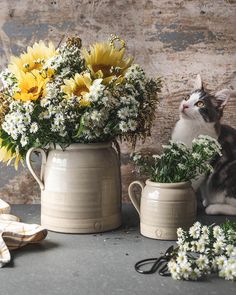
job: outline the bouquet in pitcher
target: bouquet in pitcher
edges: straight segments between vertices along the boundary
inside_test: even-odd
[[[134,144],[138,137],[144,139],[149,134],[154,117],[155,108],[158,101],[157,93],[161,87],[160,79],[151,79],[147,77],[143,69],[133,62],[133,58],[125,56],[126,52],[125,42],[117,36],[112,35],[109,41],[90,45],[89,49],[83,48],[80,38],[70,38],[62,45],[56,49],[52,43],[46,44],[42,41],[34,44],[18,57],[12,56],[8,67],[1,72],[2,87],[0,91],[0,161],[8,164],[13,163],[16,169],[20,161],[24,161],[27,151],[32,147],[47,147],[51,145],[59,144],[62,148],[68,146],[72,143],[91,143],[112,141],[117,138],[131,141]]]

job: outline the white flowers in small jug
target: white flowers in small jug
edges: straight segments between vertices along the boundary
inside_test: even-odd
[[[169,145],[163,145],[163,153],[160,155],[142,155],[139,153],[132,154],[132,159],[139,169],[139,172],[147,176],[151,181],[161,183],[173,183],[189,181],[196,178],[197,176],[211,172],[213,168],[210,164],[214,157],[221,154],[221,146],[214,138],[205,135],[201,135],[192,141],[192,148],[188,148],[184,143],[170,141]]]
[[[177,231],[178,239],[177,241],[178,247],[174,250],[172,258],[168,263],[168,268],[173,279],[180,280],[197,280],[212,273],[217,273],[219,277],[225,278],[225,280],[236,280],[236,222],[227,221],[220,226],[218,225],[214,225],[206,226],[197,221],[188,231],[184,231],[181,227]]]

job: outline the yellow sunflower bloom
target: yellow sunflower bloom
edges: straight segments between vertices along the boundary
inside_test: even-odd
[[[103,83],[106,84],[110,82],[114,77],[121,77],[125,72],[127,68],[132,64],[133,58],[124,58],[125,51],[125,47],[120,48],[116,48],[113,43],[97,43],[91,46],[90,47],[90,52],[83,48],[82,53],[84,58],[86,62],[87,67],[91,70],[92,74],[97,78],[103,78]]]
[[[90,102],[83,97],[86,93],[89,93],[91,85],[92,85],[92,80],[90,76],[91,75],[87,73],[83,74],[80,74],[76,73],[74,77],[74,78],[64,80],[64,85],[61,86],[61,90],[65,93],[65,98],[69,99],[73,96],[79,97],[78,98],[78,100],[80,104],[80,106],[89,106]]]
[[[46,91],[45,89],[46,87],[46,83],[47,83],[49,79],[47,78],[45,79],[37,70],[33,70],[30,72],[21,72],[19,77],[18,80],[18,89],[14,95],[13,94],[13,98],[17,100],[28,101],[36,100],[42,96],[44,96]]]
[[[1,137],[0,140],[0,162],[6,163],[8,165],[13,161],[11,160],[15,160],[14,165],[14,166],[17,171],[19,163],[22,159],[21,155],[17,152],[13,153],[9,150],[7,150],[7,147],[1,147],[2,141]]]
[[[37,42],[32,46],[34,47],[29,47],[27,48],[27,52],[33,56],[35,62],[40,61],[44,62],[57,54],[54,46],[53,43],[49,42],[48,46],[41,40],[38,44]]]
[[[29,47],[27,48],[27,52],[20,55],[20,57],[12,56],[10,59],[10,63],[8,67],[8,68],[17,78],[22,74],[20,74],[22,71],[26,73],[31,71],[34,70],[42,70],[43,66],[48,59],[56,55],[57,53],[53,44],[51,42],[47,47],[43,41],[39,41],[39,43],[34,43],[33,47]],[[49,74],[52,75],[51,71]]]

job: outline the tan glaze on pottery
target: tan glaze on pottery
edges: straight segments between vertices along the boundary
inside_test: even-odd
[[[63,150],[58,146],[54,149],[50,149],[47,154],[42,148],[31,148],[28,152],[26,158],[27,165],[31,173],[38,183],[41,189],[41,224],[48,229],[53,231],[67,233],[91,233],[107,231],[121,226],[121,194],[120,163],[117,154],[110,143],[102,143],[100,144],[73,144]],[[32,166],[31,156],[33,152],[39,152],[42,156],[41,176],[37,176]]]
[[[135,181],[130,184],[128,190],[129,196],[140,217],[140,231],[142,235],[150,238],[164,240],[176,240],[177,236],[176,232],[179,227],[186,229],[190,227],[194,223],[196,216],[196,198],[190,182],[172,183],[158,183],[147,180],[146,185],[139,181]],[[138,198],[133,189],[135,185],[141,186],[141,200]]]

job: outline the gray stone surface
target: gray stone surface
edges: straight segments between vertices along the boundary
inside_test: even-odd
[[[139,295],[192,294],[212,295],[221,294],[235,294],[235,283],[212,277],[205,281],[197,282],[190,282],[174,281],[170,277],[164,278],[157,274],[149,275],[142,275],[135,272],[134,265],[140,259],[159,256],[172,242],[153,240],[140,236],[138,228],[138,217],[132,205],[123,205],[123,226],[118,230],[101,234],[83,235],[60,234],[49,232],[48,237],[40,245],[30,245],[12,253],[13,260],[11,264],[0,270],[0,295],[7,295],[44,295],[70,295],[74,294],[81,295]],[[39,205],[14,205],[12,212],[21,217],[23,221],[33,223],[39,222],[40,209]],[[209,217],[201,213],[198,219],[208,224],[215,222],[219,223],[224,221],[226,217]],[[230,218],[235,220],[235,216]]]
[[[180,101],[191,89],[193,80],[198,73],[202,74],[206,87],[213,91],[228,88],[236,89],[236,29],[236,0],[177,0],[173,1],[165,0],[52,0],[20,0],[0,0],[0,68],[4,67],[12,54],[16,55],[26,50],[26,47],[41,39],[46,41],[50,40],[57,44],[64,38],[74,35],[78,35],[82,38],[84,46],[99,41],[107,39],[111,33],[116,33],[127,41],[128,55],[133,55],[136,62],[142,65],[148,74],[155,77],[159,75],[163,78],[162,100],[157,110],[151,137],[143,144],[139,141],[136,149],[150,148],[154,149],[156,153],[160,152],[161,146],[169,140],[171,131],[178,118],[178,109]],[[17,172],[11,167],[0,166],[0,198],[13,203],[40,203],[40,192],[37,184],[30,175],[25,167]],[[127,193],[128,184],[136,177],[130,172],[134,169],[127,161],[128,155],[132,151],[131,146],[123,142],[121,146],[122,158],[122,176],[123,200],[128,200]],[[231,100],[227,106],[224,116],[224,122],[236,128],[236,100]]]

